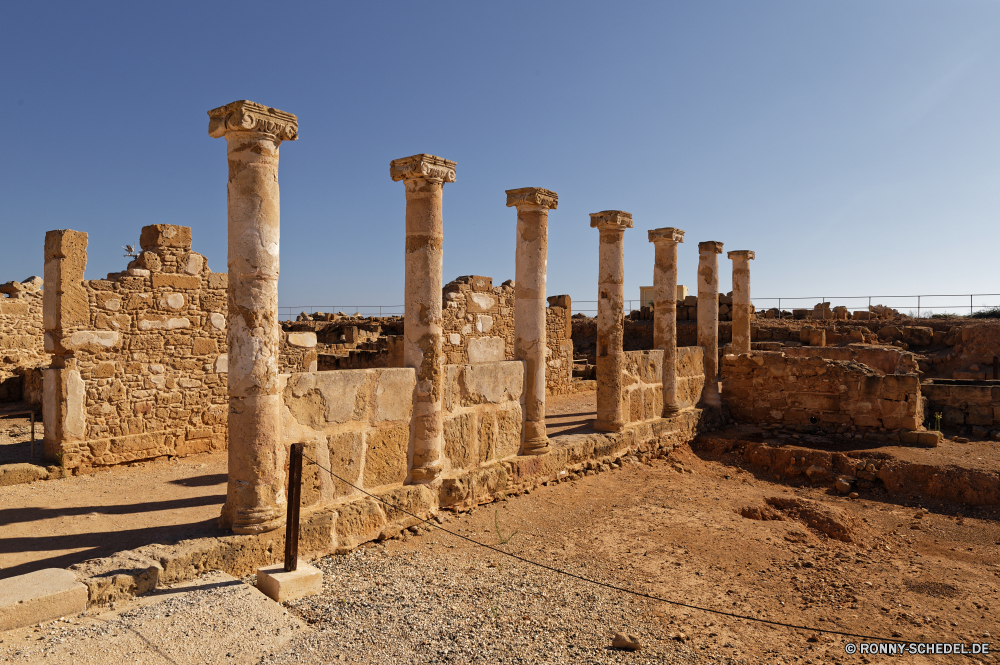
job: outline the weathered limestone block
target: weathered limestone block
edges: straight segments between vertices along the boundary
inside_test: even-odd
[[[289,345],[301,348],[314,348],[317,344],[317,337],[315,332],[293,332],[287,334],[287,342]]]
[[[162,248],[190,249],[192,244],[191,227],[166,224],[156,224],[143,227],[140,237],[140,247],[144,250],[153,251]]]
[[[755,259],[755,252],[748,250],[729,251],[727,255],[733,262],[733,269],[732,282],[733,286],[732,299],[732,353],[737,354],[750,353],[750,322],[751,306],[749,261]]]
[[[376,423],[388,421],[396,421],[409,420],[412,412],[412,394],[415,384],[415,372],[410,368],[393,368],[379,371],[375,392],[374,418]]]
[[[60,337],[62,332],[74,326],[80,326],[89,324],[89,305],[86,291],[83,286],[83,282],[87,259],[87,247],[88,237],[86,233],[70,230],[47,231],[45,238],[45,286],[43,294],[43,318],[45,331]]]
[[[367,489],[395,483],[403,483],[407,474],[407,446],[409,438],[409,431],[406,425],[381,428],[368,431],[366,435],[364,471],[364,487]]]
[[[519,400],[522,394],[524,363],[520,361],[504,361],[485,364],[473,364],[462,366],[458,380],[460,395],[459,403],[463,406],[482,404],[498,404],[502,402]]]
[[[504,360],[505,354],[505,346],[503,338],[497,337],[479,337],[468,339],[467,348],[469,363],[491,363]]]

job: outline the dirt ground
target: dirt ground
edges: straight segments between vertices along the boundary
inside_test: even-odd
[[[994,507],[977,508],[865,490],[857,499],[843,498],[825,487],[789,486],[730,460],[703,459],[684,446],[670,457],[538,488],[529,493],[481,507],[447,522],[446,527],[493,545],[517,531],[502,548],[533,560],[685,604],[815,628],[923,642],[996,643],[1000,628],[995,612],[1000,605],[1000,528]],[[163,539],[215,534],[214,521],[224,496],[225,455],[205,456],[0,489],[0,522],[6,525],[0,544],[0,577],[60,565]],[[605,625],[598,641],[607,642],[607,631],[631,630],[642,634],[664,654],[672,643],[687,653],[720,653],[748,663],[795,662],[817,663],[888,662],[888,658],[845,654],[845,645],[859,639],[766,625],[619,594],[618,603],[639,603],[641,617],[633,626]],[[434,530],[377,546],[388,554],[429,553],[446,558],[448,571],[459,577],[486,561],[500,562],[505,557]],[[592,410],[593,392],[549,399],[552,428],[582,432]],[[907,662],[954,662],[954,656],[906,656]],[[556,617],[567,609],[553,598],[546,611]],[[997,662],[994,655],[976,657],[981,662]]]

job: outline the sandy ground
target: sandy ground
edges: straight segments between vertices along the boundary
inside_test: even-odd
[[[66,567],[75,563],[152,543],[169,543],[184,539],[224,534],[215,526],[226,492],[227,455],[223,453],[196,455],[182,459],[120,467],[92,474],[4,487],[0,490],[0,579],[50,567]]]
[[[824,634],[816,628],[916,641],[997,643],[1000,578],[1000,526],[990,511],[865,491],[857,500],[840,497],[825,488],[791,487],[720,460],[703,460],[684,447],[669,458],[554,484],[450,518],[443,526],[502,549],[580,575],[691,605],[810,627],[809,631],[775,627],[635,597],[534,568],[435,530],[367,547],[353,556],[323,559],[328,585],[322,597],[288,605],[311,629],[262,656],[264,662],[331,662],[331,653],[350,662],[674,662],[821,663],[890,662],[886,657],[846,656],[845,645],[858,639]],[[0,575],[57,565],[169,538],[211,533],[224,490],[225,456],[202,456],[97,474],[0,489],[0,522],[8,525],[0,542]],[[592,392],[549,400],[554,427],[580,427]],[[634,655],[608,649],[615,631],[635,632],[647,646]],[[954,662],[955,656],[906,656],[906,662]],[[394,588],[406,581],[426,580],[412,590]],[[471,602],[477,596],[505,599],[497,604]],[[408,594],[415,594],[409,606],[391,604]],[[997,662],[993,654],[968,661]],[[410,615],[421,623],[402,625]],[[559,591],[546,596],[546,584]]]

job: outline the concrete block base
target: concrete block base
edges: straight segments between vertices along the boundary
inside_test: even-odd
[[[0,631],[29,626],[37,623],[74,615],[84,612],[87,608],[88,596],[87,587],[78,581],[73,573],[64,569],[49,568],[22,575],[0,580]]]
[[[285,571],[283,563],[275,564],[257,569],[257,589],[277,602],[281,602],[321,593],[322,589],[322,572],[318,569],[299,560],[296,571],[289,572]]]

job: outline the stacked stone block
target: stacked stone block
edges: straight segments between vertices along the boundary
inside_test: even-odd
[[[662,412],[663,349],[653,350],[627,351],[623,353],[624,361],[623,382],[623,410],[628,424],[661,418]],[[702,392],[705,380],[702,347],[678,347],[676,368],[677,408],[681,410],[696,406]]]
[[[514,283],[508,282],[494,288],[491,277],[477,276],[462,276],[447,284],[443,289],[444,351],[448,364],[459,364],[500,361],[514,359]]]
[[[831,360],[819,357],[794,357],[778,352],[756,352],[751,355],[728,355],[723,358],[723,396],[734,419],[744,422],[778,424],[788,426],[814,424],[833,427],[850,426],[866,429],[918,429],[923,423],[923,409],[919,379],[916,374],[897,374],[881,375],[867,366],[856,362]]]
[[[74,231],[52,231],[46,235],[45,343],[52,356],[52,367],[45,372],[45,450],[49,459],[61,459],[66,469],[110,465],[165,456],[178,456],[226,448],[227,421],[226,374],[229,365],[225,349],[227,274],[212,273],[202,255],[191,251],[190,227],[157,225],[143,228],[140,244],[143,251],[125,272],[109,274],[107,279],[84,280],[87,234]]]
[[[559,395],[569,393],[572,381],[573,359],[574,351],[572,337],[571,301],[568,294],[548,297],[549,306],[546,310],[546,393],[550,395]]]
[[[447,366],[445,373],[445,420],[444,427],[445,453],[449,461],[451,470],[466,470],[517,454],[521,439],[522,415],[520,404],[523,388],[524,363],[520,361],[503,361],[499,362]]]

